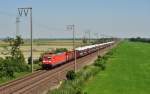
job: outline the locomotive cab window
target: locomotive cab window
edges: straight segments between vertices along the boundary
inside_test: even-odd
[[[49,59],[51,59],[50,55],[48,58]]]
[[[47,59],[51,59],[51,56],[46,56],[43,58]]]

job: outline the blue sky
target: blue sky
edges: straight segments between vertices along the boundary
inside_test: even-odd
[[[91,30],[91,36],[95,38],[94,33],[105,34],[103,35],[122,37],[135,37],[139,36],[144,37],[149,37],[150,35],[150,0],[1,0],[0,5],[0,37],[15,36],[16,28],[16,22],[15,24],[17,13],[18,13],[17,8],[22,7],[27,7],[31,6],[33,9],[33,24],[34,38],[65,38],[72,37],[72,35],[71,31],[67,31],[66,29],[66,25],[71,24],[75,24],[76,26],[76,36],[79,37],[83,37],[85,31]],[[30,36],[29,27],[29,19],[26,17],[21,17],[20,20],[21,22],[19,23],[20,33],[24,38],[28,38]]]

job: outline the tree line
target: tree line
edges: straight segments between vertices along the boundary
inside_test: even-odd
[[[135,38],[129,38],[130,41],[135,42],[141,42],[150,43],[150,38],[144,38],[139,37]]]

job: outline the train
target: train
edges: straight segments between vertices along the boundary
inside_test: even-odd
[[[59,65],[61,65],[70,61],[74,60],[75,58],[75,53],[76,51],[76,58],[80,58],[95,52],[99,50],[104,49],[114,44],[115,42],[116,41],[112,41],[108,42],[99,44],[90,45],[82,47],[75,48],[75,51],[71,51],[64,52],[53,54],[55,53],[50,53],[43,55],[42,60],[42,68],[45,69],[49,69],[55,67]]]

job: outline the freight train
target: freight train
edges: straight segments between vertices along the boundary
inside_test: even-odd
[[[76,58],[84,57],[85,56],[95,52],[99,50],[104,49],[114,44],[115,41],[110,41],[112,42],[108,42],[99,44],[92,45],[81,47],[76,48],[75,51],[71,51],[58,53],[56,54],[50,53],[43,55],[42,61],[42,65],[43,69],[47,69],[52,68],[59,65],[66,63],[72,60],[74,60],[75,56],[74,56],[75,54],[74,53],[76,52]]]

